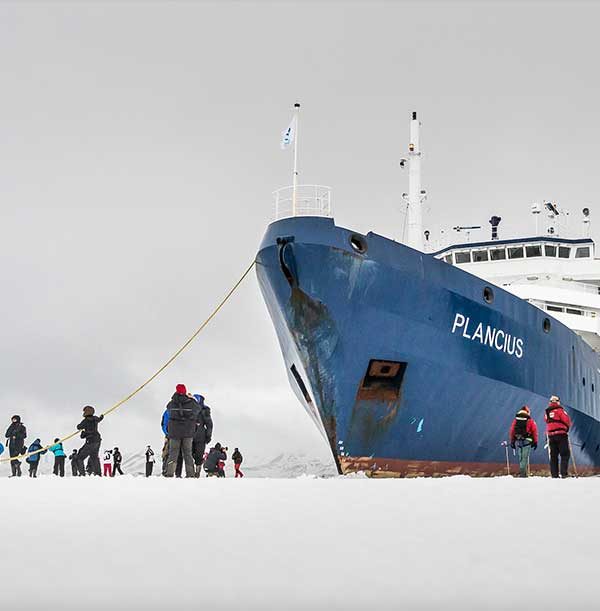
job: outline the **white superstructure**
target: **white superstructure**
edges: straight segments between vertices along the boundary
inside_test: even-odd
[[[595,244],[590,238],[570,239],[555,237],[535,237],[515,240],[495,240],[484,242],[453,245],[437,252],[434,256],[501,287],[540,308],[576,332],[596,351],[600,351],[600,259],[595,258]]]

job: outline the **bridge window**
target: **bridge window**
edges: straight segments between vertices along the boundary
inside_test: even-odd
[[[506,258],[506,252],[505,248],[493,248],[495,249],[490,249],[489,253],[490,255],[490,259],[493,261],[501,260],[505,260]]]
[[[551,305],[547,305],[546,308],[549,311],[560,312],[564,312],[564,308],[557,306]]]
[[[545,256],[548,257],[556,257],[557,249],[558,248],[554,245],[546,245],[544,246],[545,252]]]
[[[576,250],[575,258],[589,258],[590,256],[590,248],[588,247],[578,247]]]
[[[472,262],[471,261],[471,254],[468,250],[467,252],[456,252],[455,255],[455,260],[457,264],[468,263]]]
[[[523,258],[524,254],[524,250],[522,246],[520,247],[509,247],[508,249],[508,253],[509,259],[512,259]]]
[[[559,258],[566,258],[566,259],[570,258],[570,247],[563,246],[559,246],[558,250],[558,254]]]
[[[583,311],[579,309],[570,308],[566,308],[566,313],[570,314],[579,315],[583,315]]]
[[[445,256],[444,259],[445,262],[452,265],[453,261],[452,260],[452,254],[449,254]]]
[[[538,257],[542,256],[541,247],[541,245],[528,245],[526,248],[526,254],[527,258],[534,257]]]
[[[488,261],[488,254],[487,250],[477,250],[472,252],[473,258],[473,262],[479,262]]]

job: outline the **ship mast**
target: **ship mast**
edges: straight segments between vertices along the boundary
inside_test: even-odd
[[[420,122],[418,121],[416,112],[412,112],[412,117],[410,125],[410,136],[408,158],[402,160],[400,165],[404,167],[406,163],[408,164],[409,176],[409,190],[408,194],[402,194],[407,204],[407,245],[422,252],[424,248],[422,214],[422,205],[426,198],[426,192],[421,187],[421,159],[420,136]]]

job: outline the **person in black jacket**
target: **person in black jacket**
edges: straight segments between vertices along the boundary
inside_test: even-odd
[[[194,437],[192,450],[195,466],[195,473],[196,477],[200,477],[202,464],[206,446],[211,441],[213,428],[213,420],[212,422],[210,407],[205,404],[205,398],[201,395],[195,393],[194,398],[198,404],[199,408],[196,431]]]
[[[123,474],[121,467],[122,459],[122,455],[116,446],[113,451],[113,467],[112,476],[115,477],[117,470],[122,476]]]
[[[24,454],[25,450],[25,444],[24,442],[27,436],[26,426],[21,422],[21,418],[18,414],[11,418],[11,423],[7,430],[5,435],[11,458]],[[11,460],[11,477],[21,477],[21,463],[17,460]]]
[[[208,476],[213,476],[224,477],[225,475],[222,466],[227,458],[226,453],[219,442],[213,448],[211,448],[204,464],[204,469]]]
[[[83,420],[76,428],[81,431],[81,436],[85,441],[84,445],[79,449],[77,457],[77,465],[80,476],[86,476],[86,468],[84,464],[85,459],[89,458],[88,465],[90,468],[90,474],[101,476],[101,469],[100,465],[99,452],[102,439],[98,429],[98,425],[103,419],[103,415],[95,416],[95,409],[91,406],[85,406],[83,410]]]
[[[241,465],[243,461],[243,457],[241,453],[238,448],[234,448],[234,451],[232,455],[232,459],[234,463],[235,473],[235,478],[244,477],[244,475],[241,471]]]
[[[77,449],[74,449],[69,457],[69,460],[71,464],[72,476],[78,476],[77,453],[78,455]]]
[[[186,477],[195,477],[194,461],[192,454],[193,439],[196,431],[199,407],[196,401],[188,395],[185,385],[177,384],[175,393],[167,406],[169,416],[168,423],[169,452],[167,462],[166,477],[174,477],[178,456],[181,448],[183,454],[183,458],[185,465]]]
[[[146,477],[151,477],[155,461],[155,454],[150,445],[148,445],[145,453],[146,461]]]

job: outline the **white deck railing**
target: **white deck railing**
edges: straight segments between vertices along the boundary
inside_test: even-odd
[[[294,190],[292,186],[282,188],[274,191],[274,219],[277,220],[297,216],[315,216],[328,217],[332,216],[331,201],[331,191],[330,187],[318,185],[298,185],[296,188],[296,195],[294,199]]]

